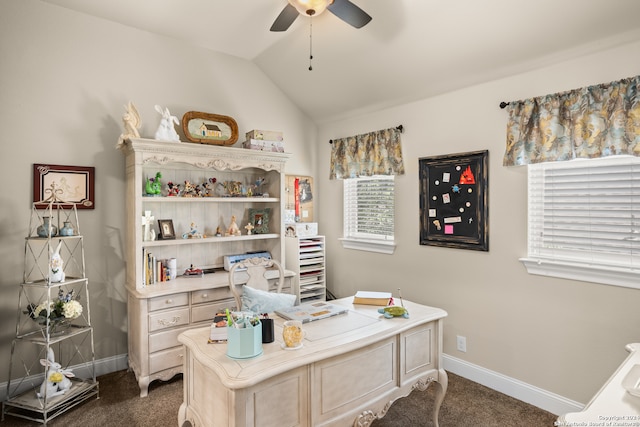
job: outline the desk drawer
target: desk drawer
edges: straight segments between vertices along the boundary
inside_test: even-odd
[[[181,293],[159,297],[149,299],[149,311],[153,311],[170,308],[178,307],[188,305],[188,293],[184,292],[186,293]]]
[[[228,287],[221,288],[217,288],[213,289],[202,290],[191,292],[191,300],[192,304],[197,304],[201,303],[218,301],[223,300],[232,299],[233,295]]]
[[[189,307],[184,307],[184,308],[153,313],[149,315],[149,331],[151,332],[160,330],[189,324]]]
[[[229,308],[230,309],[235,306],[235,301],[236,300],[232,299],[227,300],[211,304],[201,304],[193,306],[191,310],[191,318],[193,323],[210,320],[212,321],[214,317],[217,312],[224,312],[225,308]]]
[[[165,330],[155,333],[149,335],[149,353],[152,353],[163,350],[181,345],[178,341],[178,335],[185,331],[189,330],[189,327],[179,327],[181,328],[176,328]]]
[[[171,349],[151,354],[149,358],[150,373],[153,373],[176,367],[182,367],[184,351],[182,345]]]

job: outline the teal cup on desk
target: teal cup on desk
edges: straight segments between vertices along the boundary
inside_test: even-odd
[[[255,357],[263,353],[262,342],[262,326],[260,322],[255,325],[251,325],[251,323],[247,322],[244,328],[237,328],[233,326],[228,326],[227,349],[227,356],[236,359],[245,359]]]

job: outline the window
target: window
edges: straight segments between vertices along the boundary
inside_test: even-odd
[[[373,176],[357,178],[344,179],[344,236],[341,240],[345,248],[371,251],[391,254],[394,250],[394,176]]]
[[[528,257],[521,260],[531,273],[634,288],[640,288],[640,190],[640,158],[628,156],[618,156],[605,158],[528,165],[529,180]]]

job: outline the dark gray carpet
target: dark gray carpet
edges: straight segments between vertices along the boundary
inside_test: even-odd
[[[50,421],[47,425],[53,427],[85,427],[108,426],[151,427],[178,426],[177,415],[183,394],[183,383],[180,375],[167,382],[154,381],[150,386],[148,398],[139,398],[139,391],[133,372],[119,371],[99,377],[99,399],[91,399]],[[449,386],[439,417],[441,427],[534,427],[553,426],[556,416],[540,409],[507,396],[453,374],[449,373]],[[431,414],[434,398],[434,390],[430,387],[426,392],[415,391],[410,395],[397,401],[382,420],[376,420],[372,425],[376,427],[408,427],[433,426]],[[7,416],[1,424],[4,427],[14,426],[18,427],[37,426],[42,424],[14,417]]]

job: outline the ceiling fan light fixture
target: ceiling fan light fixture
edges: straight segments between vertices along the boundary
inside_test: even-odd
[[[299,13],[303,15],[314,16],[321,14],[334,0],[287,0]]]

